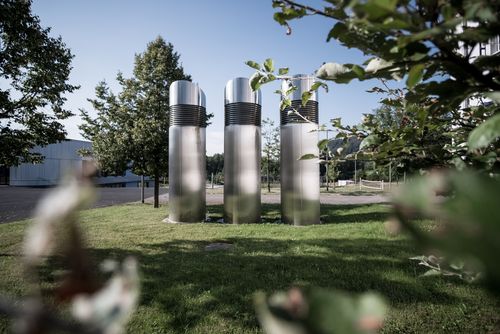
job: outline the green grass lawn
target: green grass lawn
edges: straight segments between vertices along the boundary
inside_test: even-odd
[[[89,251],[95,261],[100,262],[107,258],[122,259],[129,255],[135,255],[140,263],[142,286],[140,306],[129,325],[129,333],[260,333],[252,305],[252,295],[257,290],[272,292],[288,288],[295,284],[341,289],[356,292],[375,290],[385,295],[391,306],[390,314],[383,331],[389,333],[471,333],[500,331],[499,303],[476,285],[470,285],[451,278],[419,277],[425,271],[407,258],[420,254],[406,237],[391,237],[383,230],[388,208],[383,205],[341,206],[322,206],[322,215],[326,215],[325,224],[307,227],[295,227],[277,224],[243,225],[236,226],[210,223],[186,225],[172,225],[161,222],[166,216],[166,208],[154,209],[149,205],[134,204],[87,210],[82,213],[82,226],[86,234]],[[0,293],[21,296],[25,290],[19,258],[23,232],[28,223],[25,221],[0,225]],[[226,241],[234,243],[235,247],[229,251],[204,252],[204,246],[215,241]],[[264,205],[263,211],[270,222],[279,217],[279,205]],[[49,261],[48,267],[42,270],[45,287],[50,287],[53,280],[50,273],[54,261]],[[207,208],[214,220],[221,217],[223,206],[212,206]],[[0,317],[0,333],[8,330],[8,322]]]

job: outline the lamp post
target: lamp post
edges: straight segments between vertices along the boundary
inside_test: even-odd
[[[327,129],[326,130],[322,130],[326,132],[327,147],[326,158],[326,191],[329,192],[329,152],[330,152],[329,147],[329,132],[331,132],[335,130]]]

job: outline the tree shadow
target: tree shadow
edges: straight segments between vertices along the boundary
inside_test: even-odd
[[[363,223],[372,222],[385,222],[389,215],[386,204],[359,204],[335,205],[321,204],[321,224]],[[279,221],[281,222],[281,208],[279,204],[274,204],[262,203],[262,223],[273,223]],[[210,222],[216,222],[224,216],[224,212],[223,205],[212,205],[207,207],[207,215],[210,219]],[[357,212],[358,210],[363,212]],[[348,211],[354,211],[351,213]]]
[[[97,263],[107,258],[122,259],[130,254],[136,256],[140,262],[141,280],[141,305],[158,308],[168,316],[167,326],[175,332],[183,332],[218,316],[251,331],[257,330],[258,326],[253,307],[252,299],[254,292],[260,290],[269,293],[287,289],[292,285],[315,286],[357,292],[376,290],[388,298],[391,304],[402,306],[419,302],[445,304],[457,303],[457,298],[445,292],[440,279],[418,279],[414,264],[406,259],[414,254],[407,240],[349,239],[324,238],[303,240],[232,237],[225,240],[234,244],[234,248],[229,251],[206,252],[203,247],[216,240],[175,240],[163,243],[137,245],[136,251],[113,248],[89,248],[91,256]]]
[[[385,222],[390,214],[387,205],[383,204],[370,204],[358,205],[351,204],[349,205],[321,205],[322,222],[325,224],[360,223],[375,222]]]

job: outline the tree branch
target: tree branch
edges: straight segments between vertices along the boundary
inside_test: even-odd
[[[299,8],[304,9],[313,13],[314,14],[320,15],[326,17],[335,19],[335,17],[331,15],[330,15],[325,12],[309,6],[300,4],[294,1],[290,0],[280,0],[276,2],[279,2],[284,3],[289,5],[290,6],[298,7]]]
[[[440,51],[445,57],[448,60],[464,69],[464,71],[473,77],[476,81],[493,90],[500,90],[500,84],[495,82],[491,75],[483,75],[481,71],[477,67],[472,64],[466,59],[457,55],[456,53],[452,51],[452,48],[448,47],[447,43],[440,41],[431,41]]]

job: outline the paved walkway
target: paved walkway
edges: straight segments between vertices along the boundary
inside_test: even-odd
[[[51,189],[49,188],[2,187],[0,189],[0,223],[9,222],[29,218],[31,217],[38,201],[43,196]],[[98,200],[92,207],[102,207],[131,202],[136,202],[140,200],[140,188],[132,187],[134,188],[98,188]],[[371,194],[357,194],[321,193],[321,203],[326,204],[334,204],[341,205],[379,203],[388,202],[388,197],[377,193]],[[280,194],[276,193],[268,194],[262,193],[262,203],[280,204]],[[208,193],[206,198],[208,205],[212,205],[223,204],[223,194],[212,194]],[[163,187],[160,191],[160,203],[165,204],[168,202],[168,189]],[[146,203],[153,203],[153,188],[145,188]]]
[[[51,188],[6,187],[2,186],[0,189],[0,223],[9,222],[29,218],[31,217],[38,202]],[[102,207],[131,202],[140,201],[140,188],[135,187],[131,188],[97,188],[98,198],[92,207]],[[145,197],[149,197],[153,196],[153,188],[145,188]],[[160,195],[167,192],[167,188],[160,188]]]
[[[333,193],[322,193],[320,199],[321,203],[325,204],[338,205],[361,204],[384,203],[389,201],[389,196],[378,194],[377,193],[368,195],[356,195]],[[212,205],[223,204],[223,194],[207,194],[206,199],[207,205]],[[278,204],[280,203],[280,194],[269,194],[263,193],[261,199],[263,203]],[[166,193],[160,196],[160,203],[164,204],[168,203],[168,194]],[[152,203],[153,199],[149,198],[145,201]]]

